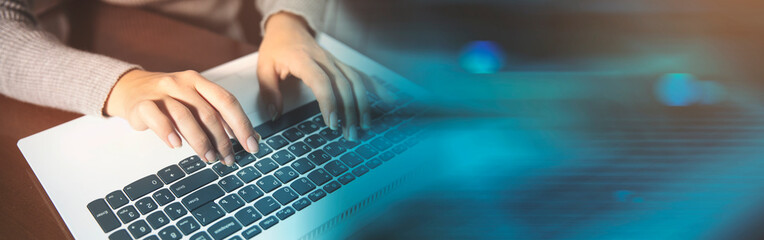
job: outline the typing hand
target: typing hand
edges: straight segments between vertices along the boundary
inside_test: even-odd
[[[103,112],[107,115],[121,117],[129,121],[133,128],[142,131],[151,128],[169,147],[178,148],[182,144],[178,133],[185,138],[188,143],[204,162],[212,162],[219,158],[228,166],[232,166],[234,161],[232,146],[225,129],[233,133],[246,150],[253,153],[258,151],[258,142],[260,137],[254,130],[250,122],[236,98],[229,92],[194,71],[188,71],[172,73],[156,73],[133,69],[118,80],[108,98]]]
[[[370,108],[366,93],[367,88],[384,99],[389,99],[389,96],[376,81],[361,77],[360,73],[336,59],[329,53],[320,47],[308,31],[307,24],[298,16],[283,12],[271,16],[266,23],[264,38],[260,47],[257,69],[257,73],[260,85],[260,93],[264,100],[268,104],[267,109],[273,119],[277,118],[282,112],[282,94],[279,89],[279,82],[291,75],[301,79],[313,92],[317,99],[325,124],[335,131],[338,127],[338,121],[342,120],[343,134],[345,138],[352,141],[358,138],[357,128],[360,124],[363,129],[368,129],[371,124]]]

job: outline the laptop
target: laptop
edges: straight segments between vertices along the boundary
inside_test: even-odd
[[[249,154],[233,139],[237,162],[233,168],[218,163],[204,164],[185,143],[181,149],[168,149],[152,132],[136,132],[122,119],[84,116],[20,140],[18,146],[75,239],[328,239],[345,238],[383,212],[386,206],[423,186],[425,180],[413,180],[425,166],[426,154],[421,150],[427,124],[417,121],[422,113],[416,106],[427,98],[427,92],[397,74],[329,36],[320,34],[317,38],[318,43],[341,60],[384,84],[397,99],[395,104],[385,104],[371,94],[373,113],[373,128],[362,133],[359,141],[351,142],[342,138],[339,132],[328,129],[322,122],[316,101],[310,90],[297,79],[285,85],[285,115],[271,122],[257,95],[256,69],[257,53],[250,54],[206,71],[201,74],[227,89],[238,98],[257,131],[263,136],[258,154]]]

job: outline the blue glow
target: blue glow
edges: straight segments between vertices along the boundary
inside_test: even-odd
[[[499,45],[491,41],[474,41],[467,44],[463,49],[460,58],[460,66],[468,72],[475,74],[488,74],[495,73],[503,67],[505,62],[505,57],[503,51]]]
[[[696,102],[700,96],[700,89],[695,79],[691,74],[681,73],[673,73],[664,75],[655,86],[655,93],[657,98],[666,105],[671,106],[687,106]]]

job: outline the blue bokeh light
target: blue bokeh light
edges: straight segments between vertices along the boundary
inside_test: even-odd
[[[655,85],[655,94],[659,101],[668,106],[687,106],[692,104],[699,100],[701,90],[698,85],[693,75],[685,73],[671,73],[663,76]]]
[[[488,74],[495,73],[503,67],[505,62],[505,56],[501,47],[493,41],[474,41],[467,44],[462,50],[459,61],[462,68],[468,72],[475,74]]]

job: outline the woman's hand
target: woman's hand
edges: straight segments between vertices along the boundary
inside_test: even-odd
[[[247,151],[253,153],[258,151],[258,143],[260,136],[256,133],[238,101],[233,95],[218,85],[206,79],[194,71],[188,71],[172,73],[156,73],[139,70],[132,70],[119,79],[109,96],[104,109],[106,115],[121,117],[129,121],[133,128],[142,131],[151,128],[169,147],[176,148],[181,147],[180,133],[204,162],[212,162],[219,158],[223,158],[223,163],[231,167],[234,163],[233,150],[226,129],[233,133]]]
[[[260,47],[257,71],[261,94],[266,102],[269,113],[274,120],[282,113],[282,94],[279,90],[279,82],[291,75],[301,79],[313,92],[316,97],[325,122],[333,130],[338,129],[338,122],[342,120],[343,134],[347,139],[352,141],[358,139],[357,126],[367,129],[371,126],[370,108],[365,89],[381,90],[381,86],[367,78],[362,78],[358,72],[336,59],[329,53],[319,46],[308,30],[307,25],[301,17],[284,12],[272,15],[266,22],[264,38]],[[379,95],[384,96],[385,92]]]

